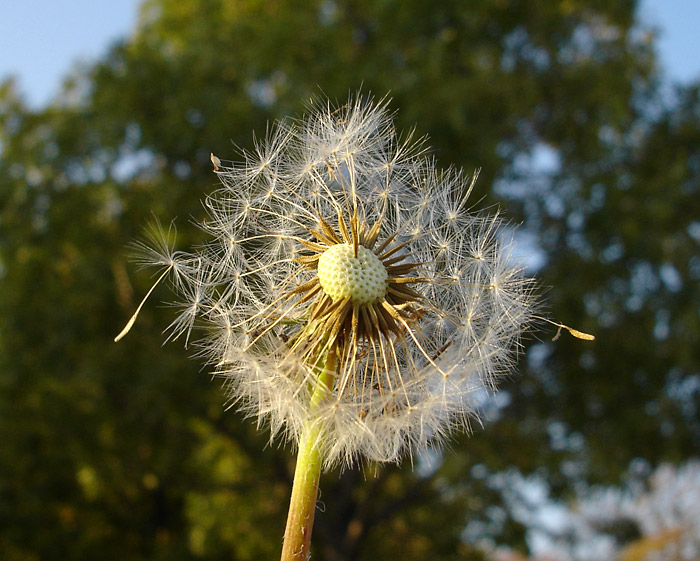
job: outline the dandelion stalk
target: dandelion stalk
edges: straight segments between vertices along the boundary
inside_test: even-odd
[[[296,561],[308,559],[318,491],[318,486],[323,460],[321,432],[323,428],[317,423],[308,422],[301,437],[293,484],[281,558],[281,561]],[[333,381],[337,373],[337,359],[335,351],[331,350],[328,354],[317,385],[311,399],[312,409],[316,407],[331,395]]]

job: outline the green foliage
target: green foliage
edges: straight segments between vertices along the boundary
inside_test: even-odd
[[[520,215],[546,255],[541,274],[553,317],[598,335],[593,345],[569,339],[533,345],[520,375],[499,394],[509,399],[474,436],[457,440],[434,476],[423,476],[409,466],[327,475],[320,486],[326,510],[317,515],[314,559],[481,559],[481,553],[461,539],[465,525],[478,523],[499,542],[523,547],[523,531],[505,512],[487,475],[511,468],[544,476],[558,493],[566,494],[578,480],[615,482],[633,459],[680,461],[698,452],[698,287],[698,185],[700,154],[700,104],[697,87],[680,91],[672,102],[662,103],[654,81],[653,42],[637,24],[635,2],[560,1],[410,2],[361,0],[329,2],[147,0],[138,30],[85,72],[67,80],[62,100],[40,111],[26,109],[10,81],[0,87],[0,469],[0,555],[4,559],[271,559],[279,552],[292,466],[289,450],[265,447],[266,435],[224,408],[220,389],[176,343],[161,347],[161,331],[171,320],[171,310],[147,305],[132,333],[118,346],[111,342],[152,280],[128,266],[125,246],[151,217],[179,216],[179,242],[184,248],[200,238],[187,219],[201,214],[200,198],[215,185],[208,153],[236,159],[234,144],[251,146],[250,130],[263,131],[268,120],[304,110],[301,102],[323,93],[338,100],[359,89],[393,97],[400,127],[428,133],[441,163],[482,169],[477,196],[508,199],[508,215]],[[555,154],[559,165],[543,175],[526,162],[543,145]]]
[[[700,150],[700,106],[697,87],[678,92],[675,107],[663,110],[657,118],[638,122],[611,147],[611,154],[600,161],[589,173],[576,169],[579,186],[567,202],[569,224],[581,222],[568,230],[559,225],[549,227],[551,249],[559,257],[546,272],[546,281],[572,290],[553,291],[552,305],[574,317],[583,302],[588,315],[596,320],[599,339],[590,349],[575,349],[569,341],[557,346],[548,369],[558,372],[560,388],[557,414],[563,423],[587,436],[592,434],[588,469],[593,477],[614,481],[620,469],[637,456],[656,464],[663,460],[680,462],[691,453],[697,454],[700,443],[697,418],[700,395],[694,386],[700,362],[698,339],[700,329],[697,255],[699,242],[697,207],[700,200],[699,166]],[[577,360],[579,373],[573,370]],[[567,182],[575,181],[572,173]]]

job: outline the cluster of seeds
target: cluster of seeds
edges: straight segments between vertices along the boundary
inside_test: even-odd
[[[170,337],[187,336],[196,324],[203,327],[200,349],[227,383],[232,404],[295,441],[310,423],[321,428],[326,465],[349,463],[361,456],[380,461],[395,461],[439,441],[456,428],[465,428],[475,411],[474,392],[492,387],[498,377],[508,372],[522,332],[532,317],[531,281],[522,275],[499,236],[499,219],[470,213],[466,203],[474,179],[454,171],[440,172],[425,154],[421,143],[398,139],[385,104],[358,99],[338,108],[320,104],[301,120],[281,123],[238,164],[224,164],[212,158],[224,187],[205,200],[209,217],[201,226],[212,235],[212,242],[190,254],[150,250],[150,259],[174,275],[174,285],[183,295],[182,312],[173,323]],[[311,403],[328,357],[332,355],[334,367],[330,391],[322,403]]]

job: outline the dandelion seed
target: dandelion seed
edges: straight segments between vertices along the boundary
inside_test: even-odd
[[[221,160],[216,156],[212,153],[210,153],[210,160],[214,168],[214,171],[218,171],[220,168],[221,164]]]
[[[304,471],[349,464],[359,459],[394,462],[439,443],[456,430],[466,429],[476,412],[472,397],[476,389],[491,388],[510,370],[523,332],[533,318],[533,284],[511,260],[508,246],[499,239],[499,218],[471,213],[466,201],[475,179],[455,170],[438,171],[420,142],[396,136],[386,102],[375,103],[357,97],[344,106],[315,109],[303,120],[278,123],[241,163],[227,168],[214,156],[210,159],[224,186],[205,201],[209,216],[202,227],[214,237],[208,245],[181,259],[186,264],[174,286],[183,296],[182,314],[172,323],[172,338],[191,331],[196,316],[205,330],[199,349],[226,382],[231,404],[271,429],[272,437],[283,436],[297,443]],[[308,549],[314,510],[307,504],[297,513],[293,494],[285,550],[289,559]]]

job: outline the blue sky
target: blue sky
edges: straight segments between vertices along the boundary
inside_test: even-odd
[[[0,12],[0,77],[12,74],[18,77],[20,89],[27,97],[32,106],[38,106],[45,103],[58,92],[62,79],[77,61],[94,61],[104,53],[110,43],[129,34],[136,24],[140,0],[3,0]]]
[[[32,106],[37,107],[47,102],[57,93],[62,79],[77,61],[95,61],[107,48],[111,42],[129,34],[136,24],[140,0],[3,0],[0,16],[0,78],[12,73],[18,77],[20,89]],[[700,25],[700,3],[696,0],[641,0],[641,12],[644,21],[659,28],[660,34],[658,46],[668,80],[686,82],[700,78],[700,34],[697,30]]]

